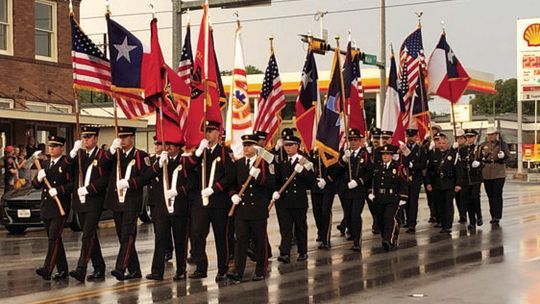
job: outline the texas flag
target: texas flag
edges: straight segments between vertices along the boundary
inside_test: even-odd
[[[405,141],[403,121],[403,118],[406,113],[403,107],[402,97],[398,88],[398,82],[397,69],[394,54],[392,49],[390,67],[389,78],[386,95],[386,98],[383,111],[381,129],[385,131],[390,131],[394,132],[393,141],[396,145],[400,140]]]
[[[448,100],[453,104],[458,102],[466,88],[470,80],[469,76],[446,41],[446,35],[443,33],[435,49],[429,58],[428,71],[430,88],[430,92]]]

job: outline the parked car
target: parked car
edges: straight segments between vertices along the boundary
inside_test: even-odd
[[[33,188],[30,183],[18,189],[9,191],[4,194],[0,201],[0,224],[4,225],[7,231],[13,234],[20,234],[30,227],[43,227],[43,223],[40,217],[40,212],[41,190]],[[139,216],[140,220],[144,223],[148,223],[152,221],[150,209],[147,205],[148,197],[146,187],[143,192],[144,198],[144,202],[143,207]],[[65,225],[75,231],[81,231],[81,226],[76,212],[70,211]],[[104,210],[100,220],[112,219],[112,212],[108,210]]]

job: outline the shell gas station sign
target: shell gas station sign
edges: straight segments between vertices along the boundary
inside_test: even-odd
[[[535,100],[540,100],[540,18],[535,19],[525,19],[517,21],[517,68],[518,90],[518,98],[520,101]]]

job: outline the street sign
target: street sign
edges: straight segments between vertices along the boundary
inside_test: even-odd
[[[370,65],[377,65],[377,56],[375,55],[368,54],[364,54],[362,62],[365,64]]]

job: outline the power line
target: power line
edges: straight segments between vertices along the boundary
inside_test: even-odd
[[[311,13],[298,13],[300,14],[295,14],[280,16],[273,16],[257,18],[245,19],[241,19],[241,23],[256,22],[274,20],[287,19],[294,18],[311,17],[315,14]],[[385,8],[394,8],[414,6],[427,4],[448,3],[452,2],[463,1],[464,0],[432,0],[428,1],[422,1],[400,4],[386,5]],[[329,15],[346,13],[364,11],[380,10],[382,6],[371,6],[373,7],[368,7],[352,9],[348,9],[328,11],[327,14]],[[236,20],[232,20],[230,21],[212,22],[212,25],[219,25],[232,24],[236,23]],[[129,32],[145,32],[150,31],[149,27],[148,29],[142,29],[132,30]],[[163,30],[171,29],[174,27],[171,26],[167,27],[161,27],[158,29]],[[97,35],[101,35],[104,33],[95,33],[91,34],[87,34],[93,36]],[[197,27],[200,25],[192,25],[192,27]],[[288,0],[291,1],[303,1],[301,0]],[[137,13],[138,16],[143,13]],[[129,13],[124,15],[130,15]]]

